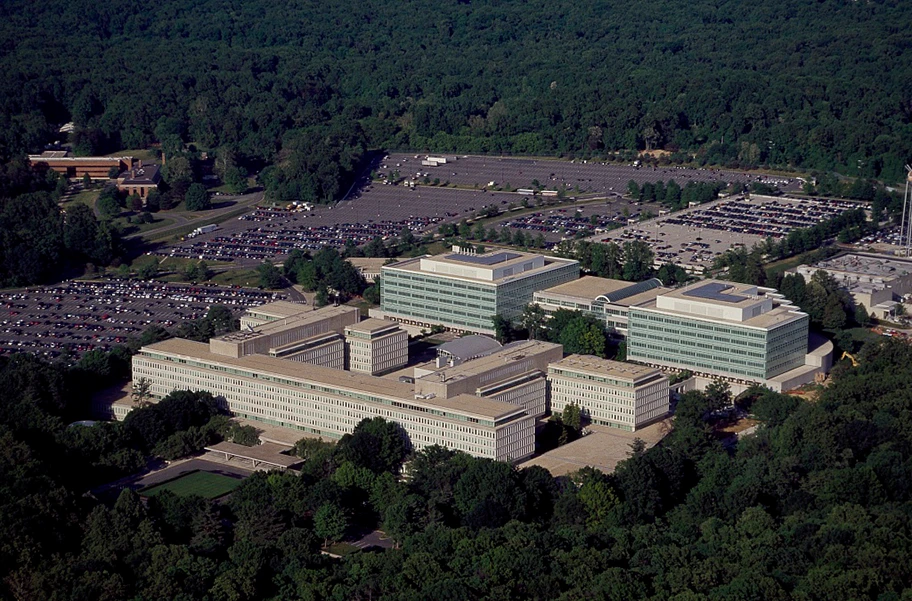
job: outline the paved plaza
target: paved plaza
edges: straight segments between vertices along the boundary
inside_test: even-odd
[[[545,468],[555,477],[562,476],[585,467],[592,467],[606,473],[611,473],[619,462],[629,457],[632,445],[637,438],[643,440],[648,448],[654,446],[671,430],[671,419],[669,418],[633,432],[597,425],[588,425],[589,435],[521,463],[517,466],[523,468],[535,465]]]

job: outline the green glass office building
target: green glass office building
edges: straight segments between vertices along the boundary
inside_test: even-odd
[[[708,376],[719,376],[747,382],[763,382],[804,365],[808,347],[809,318],[772,289],[708,280],[658,296],[654,302],[642,307],[631,307],[629,315],[628,359],[658,366],[685,369]]]
[[[381,292],[381,309],[385,317],[407,323],[428,327],[439,324],[454,330],[490,334],[494,332],[492,319],[496,314],[511,319],[518,318],[525,306],[532,301],[534,292],[577,279],[579,275],[579,265],[576,261],[520,252],[498,251],[479,255],[454,251],[443,255],[420,257],[382,267]]]

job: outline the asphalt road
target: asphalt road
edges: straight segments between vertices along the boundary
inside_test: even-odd
[[[255,206],[263,201],[264,193],[261,191],[239,196],[219,196],[212,199],[217,208],[206,211],[193,212],[175,211],[162,212],[158,215],[175,221],[175,223],[165,227],[125,236],[124,240],[128,240],[153,237],[158,238],[171,232],[186,228],[191,223],[201,225],[216,222],[224,215],[242,208]]]

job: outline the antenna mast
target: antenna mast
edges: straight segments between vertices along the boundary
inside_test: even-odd
[[[907,176],[904,194],[903,211],[899,242],[902,249],[902,256],[909,257],[912,250],[912,193],[910,193],[910,183],[912,183],[912,166],[906,164],[905,168],[907,172]]]

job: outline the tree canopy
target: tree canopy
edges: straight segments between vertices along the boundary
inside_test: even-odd
[[[899,181],[911,149],[909,140],[908,53],[898,52],[910,35],[894,24],[910,22],[912,8],[901,2],[860,3],[796,1],[701,3],[667,0],[649,5],[559,2],[333,3],[315,11],[311,6],[165,0],[150,12],[116,4],[108,12],[86,0],[31,3],[13,0],[1,29],[3,39],[14,40],[0,62],[4,73],[0,158],[7,160],[48,140],[63,121],[75,122],[74,145],[83,154],[160,144],[167,154],[193,142],[217,156],[217,173],[231,185],[242,189],[247,171],[258,170],[268,193],[281,200],[330,200],[345,192],[367,147],[426,148],[440,151],[593,154],[626,149],[663,149],[694,154],[698,162],[736,165],[789,164]],[[124,47],[143,59],[142,78],[121,54]]]
[[[65,427],[77,394],[64,367],[26,356],[0,357],[0,442],[0,580],[4,596],[49,599],[357,599],[376,598],[583,599],[587,598],[672,599],[886,599],[907,597],[912,586],[906,567],[912,562],[912,424],[912,347],[899,341],[864,346],[857,367],[839,370],[815,403],[755,387],[733,401],[760,422],[757,432],[723,447],[716,437],[722,407],[733,402],[725,385],[684,393],[678,403],[672,432],[650,450],[638,440],[611,475],[587,468],[558,479],[537,467],[521,468],[434,446],[409,454],[400,477],[397,470],[406,452],[393,424],[379,418],[362,422],[353,435],[335,445],[307,438],[295,447],[305,461],[301,472],[254,472],[222,502],[165,493],[144,500],[130,489],[107,501],[85,494],[87,479],[137,469],[144,461],[129,451],[131,429],[168,451],[203,434],[192,430],[211,413],[205,395],[182,392],[122,424]],[[392,549],[334,560],[318,553],[322,544],[382,526],[394,544]],[[180,440],[157,425],[164,420],[172,427],[188,426]],[[578,416],[569,410],[564,417],[575,425]]]

